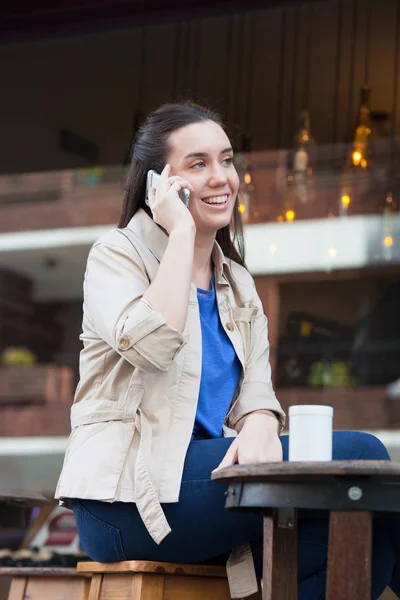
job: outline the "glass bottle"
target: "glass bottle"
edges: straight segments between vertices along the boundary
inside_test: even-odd
[[[362,171],[372,166],[372,154],[371,143],[375,138],[375,132],[371,117],[370,104],[370,94],[371,90],[368,85],[363,85],[361,89],[360,104],[356,123],[354,131],[351,158],[351,165],[354,171]]]
[[[390,261],[393,257],[394,235],[394,214],[397,208],[395,200],[394,200],[392,191],[388,190],[386,193],[385,200],[378,210],[382,215],[382,235],[383,257],[386,261]]]
[[[304,110],[301,114],[301,126],[295,137],[295,143],[292,170],[292,181],[296,191],[296,198],[300,203],[304,204],[313,199],[314,195],[314,182],[313,178],[314,174],[315,150],[315,142],[311,134],[309,110]]]
[[[240,183],[239,192],[239,199],[238,210],[241,214],[242,218],[242,222],[245,224],[249,222],[250,215],[250,211],[251,195],[254,190],[254,187],[252,183],[252,176],[249,162],[246,159],[242,167],[243,171]]]

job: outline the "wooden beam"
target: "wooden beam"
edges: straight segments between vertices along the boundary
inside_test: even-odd
[[[168,4],[161,0],[47,0],[36,1],[33,9],[30,0],[20,0],[4,6],[0,5],[0,36],[3,42],[70,34],[93,32],[97,30],[112,30],[117,28],[164,22],[170,20],[208,16],[280,6],[294,1],[292,0],[170,0]],[[326,0],[302,0],[306,1],[328,1]]]

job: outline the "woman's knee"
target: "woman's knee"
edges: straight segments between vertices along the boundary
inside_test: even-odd
[[[363,433],[358,433],[358,442],[360,451],[363,455],[359,458],[374,460],[390,460],[389,454],[386,448],[382,442],[375,436],[371,434]]]
[[[349,431],[334,432],[333,443],[333,458],[337,460],[346,460],[350,459],[357,460],[391,460],[386,448],[382,442],[375,436],[369,433]]]

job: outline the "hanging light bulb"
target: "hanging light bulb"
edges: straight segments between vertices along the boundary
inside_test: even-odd
[[[348,165],[345,165],[340,176],[340,186],[339,215],[342,217],[348,215],[348,211],[352,200],[351,195],[351,180],[349,176],[349,169]]]
[[[392,259],[393,255],[394,237],[393,239],[393,213],[395,209],[392,192],[388,191],[386,195],[383,207],[382,216],[382,229],[383,237],[382,241],[383,249],[383,253],[384,259],[388,261]]]
[[[351,198],[348,192],[342,192],[340,204],[340,216],[347,216],[349,207],[351,202]]]
[[[294,221],[296,215],[295,214],[294,210],[287,210],[285,214],[286,221],[290,222]]]
[[[252,178],[247,160],[243,166],[244,173],[243,176],[243,180],[240,185],[239,202],[238,207],[238,211],[242,216],[243,223],[247,223],[249,219],[249,215],[251,198],[251,192],[253,192],[254,188],[252,184]]]
[[[347,194],[343,194],[341,200],[342,204],[344,207],[348,207],[350,205],[351,199],[349,195]]]
[[[361,91],[360,104],[356,123],[354,131],[351,155],[351,163],[354,170],[364,170],[370,167],[372,163],[371,156],[371,152],[370,143],[375,139],[375,133],[370,114],[370,94],[371,90],[368,85],[363,85]]]
[[[249,171],[246,171],[244,175],[244,182],[246,185],[250,185],[252,181],[251,175]]]

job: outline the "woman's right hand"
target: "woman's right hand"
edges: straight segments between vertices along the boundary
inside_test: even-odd
[[[190,212],[180,198],[178,193],[182,188],[188,188],[192,193],[194,190],[191,184],[186,180],[178,176],[174,176],[170,177],[170,166],[168,163],[163,170],[157,188],[151,188],[148,193],[149,205],[153,215],[153,220],[170,234],[174,231],[195,229],[194,221]]]

